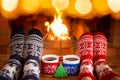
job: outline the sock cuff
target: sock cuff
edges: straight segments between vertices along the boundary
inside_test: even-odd
[[[86,38],[93,38],[93,37],[92,33],[88,32],[90,33],[86,33],[80,36],[79,40]]]
[[[101,32],[95,32],[93,36],[96,37],[100,36],[105,39],[106,39],[106,35]]]
[[[42,33],[37,29],[31,29],[28,34],[28,35],[35,34],[40,36],[41,37],[42,37]]]
[[[13,29],[11,34],[11,38],[12,37],[17,34],[21,34],[24,35],[24,31],[23,28],[19,27],[14,29]]]
[[[105,35],[101,32],[96,32],[93,37],[94,41],[93,39],[94,42],[99,41],[101,40],[106,42],[107,45],[107,39]]]

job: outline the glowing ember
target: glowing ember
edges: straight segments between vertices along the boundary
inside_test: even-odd
[[[69,35],[68,30],[65,24],[62,23],[61,13],[59,12],[58,16],[54,16],[54,20],[51,24],[48,22],[47,22],[44,24],[48,27],[47,28],[49,35],[50,40],[56,40],[54,39],[61,40],[59,39],[63,40],[70,39]],[[50,31],[51,31],[51,32],[50,33]]]

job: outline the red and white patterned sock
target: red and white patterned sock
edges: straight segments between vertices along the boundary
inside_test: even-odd
[[[80,80],[85,77],[89,77],[93,80],[96,80],[93,73],[93,37],[91,33],[87,33],[83,35],[82,35],[79,40],[78,43],[78,53],[80,57],[81,61],[80,74],[79,72],[78,80]]]
[[[98,32],[94,34],[93,43],[94,44],[93,49],[94,63],[95,69],[98,76],[99,80],[109,80],[116,76],[119,76],[117,74],[113,72],[113,71],[108,65],[106,62],[106,58],[107,44],[107,40],[104,34],[100,32]]]

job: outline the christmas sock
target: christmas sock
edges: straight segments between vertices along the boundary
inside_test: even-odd
[[[79,40],[78,43],[78,53],[80,57],[81,61],[80,74],[79,72],[78,80],[80,80],[85,77],[89,77],[93,80],[96,80],[93,73],[93,37],[91,33],[87,33],[83,35],[82,35]]]
[[[94,57],[94,64],[96,72],[98,76],[99,80],[109,80],[116,76],[119,76],[117,74],[113,72],[113,71],[108,65],[106,62],[106,56],[107,44],[107,40],[104,34],[100,32],[96,32],[94,35],[94,41],[93,39],[94,46],[93,51],[94,55],[93,53]]]
[[[24,33],[22,28],[17,28],[13,30],[10,38],[10,58],[8,62],[5,66],[0,72],[0,80],[17,80],[18,74],[20,71],[22,67],[22,65],[24,61],[23,57],[23,53],[24,39]]]
[[[42,51],[43,47],[43,42],[42,35],[40,31],[36,29],[31,29],[29,33],[27,38],[26,39],[25,43],[26,47],[26,61],[24,67],[24,72],[23,70],[24,74],[22,80],[29,80],[27,79],[39,80],[39,76],[40,70],[39,65]]]

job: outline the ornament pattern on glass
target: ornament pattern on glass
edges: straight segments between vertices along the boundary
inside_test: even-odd
[[[43,69],[44,73],[50,75],[54,74],[58,66],[59,65],[53,64],[47,64],[47,63],[43,65]]]
[[[79,71],[79,63],[77,64],[64,64],[63,62],[63,65],[69,76],[73,76],[78,75]]]

